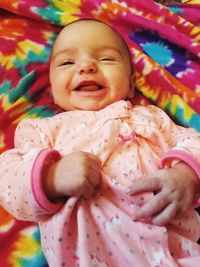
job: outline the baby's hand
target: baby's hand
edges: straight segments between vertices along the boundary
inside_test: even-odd
[[[99,159],[94,155],[90,153],[82,152],[74,152],[64,157],[58,161],[52,164],[48,170],[46,177],[44,181],[44,190],[47,196],[50,200],[54,200],[58,197],[65,196],[82,196],[86,198],[90,197],[94,192],[97,186],[99,185],[101,176],[100,163]]]
[[[175,216],[179,212],[184,212],[189,208],[193,201],[195,192],[195,188],[200,187],[198,178],[194,171],[187,165],[182,162],[176,165],[172,168],[159,170],[155,175],[148,178],[143,178],[135,180],[132,185],[128,188],[127,192],[132,195],[134,194],[146,192],[154,192],[155,194],[149,201],[142,206],[134,216],[134,220],[138,220],[147,218],[151,218],[152,223],[158,225],[164,225],[170,222]]]

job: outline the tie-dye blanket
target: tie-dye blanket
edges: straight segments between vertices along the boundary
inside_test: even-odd
[[[91,17],[103,20],[115,27],[124,37],[130,47],[135,66],[136,100],[144,103],[148,100],[165,110],[179,123],[186,126],[191,126],[200,132],[200,15],[200,0],[181,1],[185,3],[165,6],[159,4],[152,0],[117,0],[113,1],[103,0],[73,0],[69,1],[59,0],[0,0],[0,142],[0,153],[13,146],[13,133],[18,122],[25,117],[40,117],[51,116],[61,110],[52,102],[48,76],[48,60],[53,42],[60,27],[71,21],[81,18]],[[40,267],[47,266],[40,245],[40,237],[37,225],[29,222],[22,222],[16,220],[0,207],[0,267]]]

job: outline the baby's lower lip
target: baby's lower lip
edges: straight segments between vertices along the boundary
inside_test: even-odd
[[[74,91],[74,93],[76,93],[78,95],[87,97],[91,97],[98,96],[96,97],[103,95],[107,92],[107,88],[101,88],[103,89],[93,90],[86,90]]]

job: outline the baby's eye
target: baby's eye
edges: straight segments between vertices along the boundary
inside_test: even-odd
[[[72,61],[65,61],[61,63],[60,66],[70,66],[74,64],[74,62]]]
[[[104,57],[100,58],[100,61],[114,61],[114,58],[112,57]]]

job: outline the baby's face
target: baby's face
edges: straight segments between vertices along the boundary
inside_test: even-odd
[[[50,80],[52,87],[53,96],[56,103],[65,110],[99,110],[114,102],[128,97],[132,97],[132,85],[130,59],[122,41],[116,33],[108,26],[100,22],[87,20],[77,22],[67,26],[60,33],[55,43],[52,54],[50,68]]]

